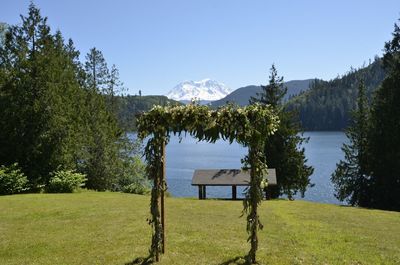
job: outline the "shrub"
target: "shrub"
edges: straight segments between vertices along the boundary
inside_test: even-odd
[[[149,194],[151,186],[149,180],[145,176],[145,166],[138,155],[126,156],[123,165],[121,165],[119,173],[117,182],[112,189],[115,191],[121,191],[127,193],[142,194]]]
[[[5,166],[4,165],[0,167],[0,195],[8,195],[13,194],[20,193],[27,190],[28,188],[27,183],[28,185],[28,180],[26,176],[24,174],[19,167],[17,163],[15,163],[7,167]]]
[[[71,193],[75,191],[79,188],[83,186],[86,180],[87,180],[86,175],[69,170],[61,170],[53,173],[48,185],[47,186],[46,190],[50,193]]]
[[[122,187],[122,192],[127,193],[140,194],[142,195],[151,193],[150,192],[150,190],[148,186],[144,183],[136,182],[132,182],[134,183],[131,183]]]

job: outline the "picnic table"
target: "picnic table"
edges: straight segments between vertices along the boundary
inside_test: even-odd
[[[192,186],[198,186],[199,192],[199,199],[206,199],[206,186],[232,186],[232,199],[235,200],[237,199],[237,186],[249,186],[250,180],[250,171],[247,171],[239,169],[195,169],[192,180]],[[276,172],[274,168],[268,169],[268,174],[266,178],[268,182],[268,187],[270,186],[277,185],[276,176]],[[266,189],[266,198],[268,198],[268,189]]]

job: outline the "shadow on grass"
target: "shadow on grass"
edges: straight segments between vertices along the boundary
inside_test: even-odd
[[[125,265],[146,265],[153,264],[153,260],[149,257],[139,257],[130,262],[125,263]]]
[[[219,265],[254,265],[254,263],[249,262],[249,259],[248,261],[247,256],[238,256],[234,258],[233,258],[218,264]],[[130,262],[125,263],[124,265],[148,265],[156,263],[149,257],[139,257]],[[255,263],[255,264],[259,264],[260,263]]]
[[[231,259],[224,262],[217,264],[220,265],[249,265],[254,264],[248,261],[247,256],[238,256],[236,257]]]

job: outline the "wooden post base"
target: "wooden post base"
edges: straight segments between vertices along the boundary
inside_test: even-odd
[[[232,200],[237,200],[237,186],[233,185],[235,186],[232,186]]]

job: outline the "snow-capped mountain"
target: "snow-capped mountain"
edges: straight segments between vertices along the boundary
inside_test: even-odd
[[[200,81],[186,81],[179,84],[166,94],[167,97],[178,101],[189,101],[193,99],[204,101],[211,101],[218,100],[228,95],[232,90],[222,83],[209,79],[204,79]]]

